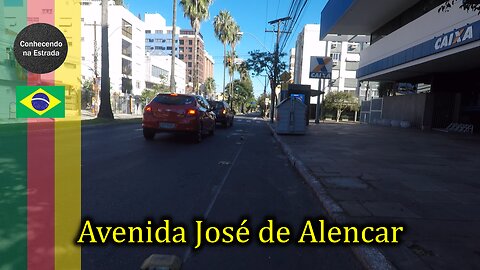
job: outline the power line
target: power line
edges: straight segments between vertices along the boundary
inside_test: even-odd
[[[305,9],[306,5],[308,2],[308,0],[292,0],[288,16],[292,18],[292,20],[287,23],[283,28],[285,32],[290,32],[286,34],[288,35],[282,36],[281,43],[280,52],[282,52],[287,44],[291,36],[292,31],[296,28],[300,18],[301,18]]]

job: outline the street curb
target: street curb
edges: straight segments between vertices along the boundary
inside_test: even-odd
[[[331,220],[337,223],[349,223],[349,220],[345,213],[339,204],[329,195],[324,187],[310,171],[299,158],[296,157],[290,147],[279,137],[270,123],[267,124],[273,136],[279,144],[292,165],[299,173],[314,192],[316,196],[329,216]],[[378,248],[367,246],[349,245],[356,257],[365,268],[370,270],[391,269],[397,269],[393,265],[383,254]]]

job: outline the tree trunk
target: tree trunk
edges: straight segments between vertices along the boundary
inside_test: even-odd
[[[224,60],[223,65],[224,63],[223,78],[223,86],[222,91],[223,89],[222,101],[226,100],[225,99],[225,89],[226,73],[226,43],[222,44],[224,45]]]
[[[337,109],[336,122],[339,122],[341,115],[341,110]]]
[[[102,0],[101,6],[102,14],[101,26],[102,28],[102,40],[101,49],[102,53],[101,60],[101,88],[100,97],[101,101],[98,116],[96,117],[100,118],[113,119],[114,117],[112,112],[110,96],[110,89],[109,66],[109,56],[108,33],[108,0]]]
[[[230,107],[234,108],[233,107],[233,78],[232,80],[233,76],[232,74],[228,74],[230,75],[230,84],[229,99]]]
[[[194,92],[195,94],[199,94],[198,85],[198,75],[197,50],[198,38],[199,28],[199,24],[197,20],[196,20],[194,24],[194,28],[195,32],[193,48],[194,52],[193,57],[193,65],[194,69],[193,74],[194,72],[193,84]]]

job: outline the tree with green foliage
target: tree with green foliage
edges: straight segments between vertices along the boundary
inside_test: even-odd
[[[480,1],[478,0],[461,0],[463,2],[462,3],[459,7],[467,11],[471,11],[478,12],[479,15],[480,13]],[[439,12],[449,12],[450,8],[460,0],[447,0],[439,7]]]
[[[378,89],[379,97],[382,97],[391,96],[395,94],[394,87],[394,83],[392,82],[387,82],[383,81],[379,83]]]
[[[231,39],[231,36],[235,34],[234,30],[236,30],[234,26],[235,24],[234,20],[228,11],[221,10],[218,15],[214,17],[214,23],[213,21],[215,37],[220,40],[223,45],[224,49],[224,55],[223,59],[224,69],[223,85],[223,89],[225,89],[226,63],[227,64],[226,58],[227,52],[227,48],[226,50],[227,45]]]
[[[227,91],[227,97],[232,103],[231,107],[235,110],[244,113],[248,103],[251,103],[255,101],[252,84],[246,81],[235,80],[231,83],[227,84],[226,88],[230,88],[234,91]]]
[[[265,116],[265,113],[267,109],[266,101],[267,95],[262,93],[257,99],[256,102],[257,105],[260,110],[260,114],[263,116]]]
[[[347,110],[354,111],[358,111],[359,107],[359,102],[357,97],[350,92],[342,92],[329,92],[325,97],[323,103],[324,108],[328,110],[336,111],[336,120],[338,123],[340,119],[343,112]]]
[[[206,79],[203,86],[204,94],[205,97],[209,97],[210,98],[214,96],[216,90],[216,86],[214,78],[210,77]]]
[[[92,99],[94,96],[93,84],[93,80],[86,80],[81,83],[81,109],[89,109],[92,105]]]
[[[258,76],[262,74],[266,74],[268,76],[272,91],[275,87],[274,82],[280,82],[279,76],[285,71],[287,66],[284,61],[279,61],[278,66],[279,71],[278,76],[275,81],[274,72],[275,54],[270,52],[261,52],[257,50],[249,52],[250,57],[244,62],[248,70],[252,71],[255,76]],[[279,55],[279,60],[286,55],[284,52]]]
[[[193,83],[194,91],[198,94],[198,64],[197,57],[198,37],[200,29],[201,22],[209,18],[209,8],[213,0],[180,0],[180,3],[183,8],[185,17],[190,19],[191,25],[195,33],[193,45],[193,64],[194,68],[193,75]]]
[[[266,74],[270,82],[271,93],[270,97],[273,104],[275,106],[274,102],[275,102],[274,95],[277,84],[280,80],[280,75],[285,71],[287,66],[285,62],[281,60],[286,54],[284,53],[280,53],[279,56],[278,71],[276,79],[275,76],[275,53],[267,52],[261,52],[257,50],[255,51],[250,51],[249,53],[250,57],[244,62],[248,70],[252,71],[254,76],[258,76],[262,74]]]

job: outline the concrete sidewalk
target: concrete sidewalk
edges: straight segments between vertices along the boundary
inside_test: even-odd
[[[413,129],[390,128],[356,124],[321,123],[310,125],[305,136],[275,136],[294,165],[312,187],[334,221],[361,224],[404,224],[406,229],[400,246],[353,247],[355,253],[368,268],[383,268],[391,266],[401,269],[478,269],[480,265],[480,164],[480,137],[418,131]],[[387,258],[385,263],[382,254]]]

